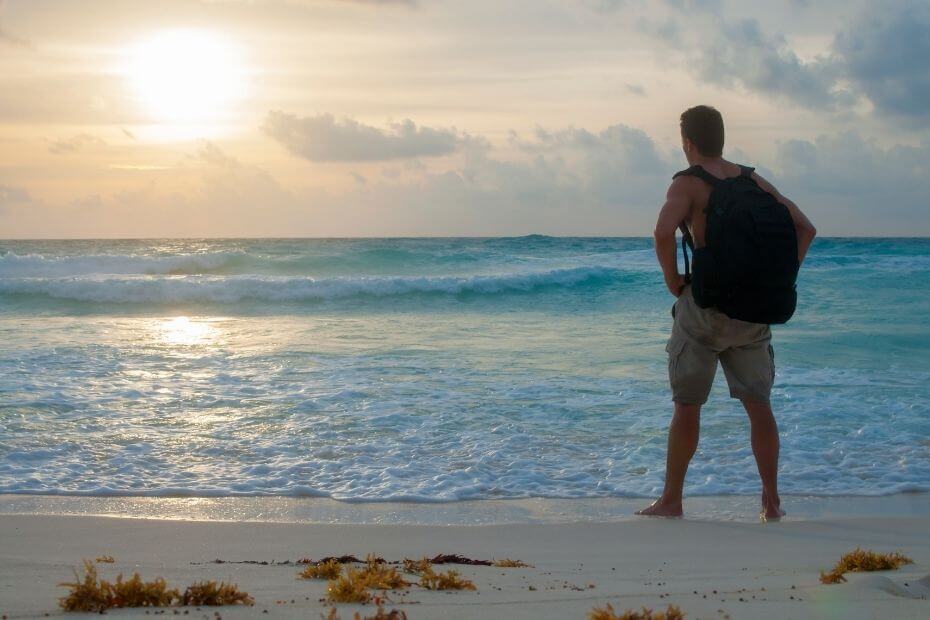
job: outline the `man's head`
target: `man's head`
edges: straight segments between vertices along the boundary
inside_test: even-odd
[[[683,150],[690,163],[696,156],[709,157],[718,157],[722,156],[724,141],[724,126],[721,114],[713,107],[705,105],[700,105],[688,109],[681,114],[680,122]]]

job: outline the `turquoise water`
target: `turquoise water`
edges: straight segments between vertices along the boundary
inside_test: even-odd
[[[0,492],[105,495],[304,495],[359,501],[445,501],[482,498],[652,496],[661,488],[669,407],[664,346],[671,323],[670,304],[648,239],[530,237],[459,239],[92,241],[0,241]],[[874,495],[930,489],[930,241],[921,239],[818,239],[800,276],[798,312],[789,325],[773,327],[778,371],[772,399],[782,432],[781,486],[786,493]],[[702,420],[702,440],[688,477],[688,494],[755,494],[758,485],[744,412],[728,398],[721,371]]]

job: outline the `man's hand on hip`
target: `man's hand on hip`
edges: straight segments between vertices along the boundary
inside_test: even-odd
[[[668,289],[674,297],[679,297],[683,292],[683,290],[686,283],[684,276],[677,274],[674,278],[666,282]]]

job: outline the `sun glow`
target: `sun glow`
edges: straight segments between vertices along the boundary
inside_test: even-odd
[[[140,101],[156,121],[180,123],[201,123],[228,120],[228,113],[243,96],[245,90],[243,65],[239,51],[229,40],[212,32],[201,30],[165,30],[139,41],[128,50],[124,71]]]
[[[215,329],[206,321],[191,321],[187,316],[180,316],[160,321],[158,327],[161,334],[161,340],[167,344],[176,345],[198,345],[209,344],[215,340]]]

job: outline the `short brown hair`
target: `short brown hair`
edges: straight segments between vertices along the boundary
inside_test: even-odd
[[[718,110],[709,105],[699,105],[688,109],[681,114],[680,123],[682,134],[691,141],[702,155],[710,157],[717,157],[722,155],[724,140],[724,126],[722,116]]]

